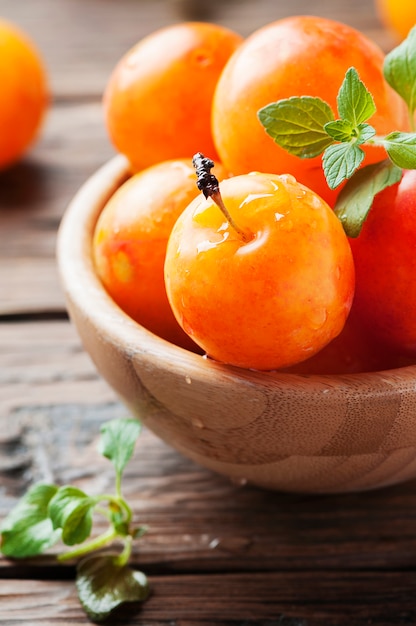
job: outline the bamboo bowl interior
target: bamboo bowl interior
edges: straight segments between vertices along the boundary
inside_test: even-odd
[[[242,484],[248,483],[274,490],[310,493],[329,493],[365,490],[392,484],[416,477],[416,366],[365,374],[324,376],[248,371],[219,364],[169,343],[141,327],[120,310],[105,291],[95,273],[91,257],[91,240],[97,217],[112,194],[129,176],[126,159],[117,156],[95,173],[81,188],[65,212],[58,234],[57,251],[58,266],[70,316],[86,349],[99,372],[123,401],[131,414],[136,416],[160,438],[194,461]]]

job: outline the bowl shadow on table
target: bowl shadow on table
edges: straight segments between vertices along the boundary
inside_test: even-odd
[[[0,172],[0,211],[22,209],[29,211],[38,204],[45,197],[48,183],[48,178],[47,173],[42,164],[28,158]]]
[[[174,474],[164,483],[175,501],[168,510],[163,507],[164,491],[151,494],[158,504],[158,511],[148,516],[149,531],[137,553],[137,561],[150,577],[157,598],[164,598],[169,592],[169,581],[180,581],[183,590],[190,581],[194,599],[207,597],[199,586],[208,584],[215,601],[227,608],[226,614],[230,615],[230,598],[226,589],[232,586],[234,603],[239,597],[243,606],[246,598],[256,598],[260,604],[263,592],[271,612],[275,608],[276,624],[328,624],[339,617],[339,624],[396,623],[382,614],[389,602],[404,613],[413,608],[414,562],[415,539],[412,522],[416,493],[416,482],[360,494],[324,495],[309,495],[274,493],[250,486],[237,487],[225,479],[189,465],[188,470],[194,481],[185,484]],[[175,589],[178,596],[178,616],[187,613],[183,605],[186,592]],[[264,624],[261,620],[252,618],[252,622],[233,622],[230,618],[230,624]],[[293,621],[283,621],[284,614],[292,615]],[[294,615],[305,617],[305,622],[294,620]],[[387,591],[390,583],[395,591]],[[275,622],[264,620],[268,626]]]
[[[413,569],[416,540],[413,527],[413,514],[416,504],[416,481],[363,493],[333,494],[302,494],[273,492],[251,485],[240,485],[193,463],[156,438],[145,429],[127,478],[133,506],[148,527],[148,532],[137,549],[136,562],[151,576],[200,573],[283,572],[327,572]]]

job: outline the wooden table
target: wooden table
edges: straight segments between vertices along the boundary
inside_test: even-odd
[[[0,174],[0,512],[2,518],[33,481],[71,482],[93,494],[111,486],[111,465],[95,451],[100,423],[126,413],[108,386],[97,374],[66,314],[54,258],[57,227],[67,204],[84,180],[114,154],[103,126],[100,98],[109,73],[120,56],[142,36],[158,27],[198,14],[192,13],[197,3],[159,0],[0,0],[0,14],[19,23],[35,39],[48,65],[54,99],[39,142],[20,164]],[[225,626],[347,626],[416,624],[416,481],[371,493],[336,496],[309,496],[273,493],[231,483],[183,458],[145,430],[126,476],[125,492],[132,502],[135,518],[150,528],[134,552],[134,563],[149,575],[153,594],[144,606],[124,612],[109,623],[148,626],[198,626],[214,624]],[[0,560],[0,620],[3,626],[28,625],[88,624],[75,593],[73,565],[59,565],[51,554],[21,564]],[[228,25],[245,35],[273,19],[292,13],[314,13],[340,19],[372,35],[386,50],[392,43],[377,21],[371,0],[292,0],[286,4],[267,0],[215,0],[197,5],[207,19]]]

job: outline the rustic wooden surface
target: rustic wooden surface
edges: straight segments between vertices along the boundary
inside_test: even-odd
[[[0,15],[18,22],[37,43],[48,65],[53,96],[50,111],[38,143],[18,166],[0,174],[0,513],[1,519],[33,480],[72,482],[92,493],[111,488],[112,473],[108,463],[96,451],[97,433],[103,421],[126,413],[106,384],[100,379],[67,318],[55,264],[56,231],[68,201],[87,177],[114,154],[102,124],[101,95],[109,73],[120,56],[139,38],[158,27],[186,18],[204,18],[228,25],[245,35],[277,17],[297,13],[313,13],[340,19],[368,33],[386,50],[392,45],[388,34],[381,29],[370,0],[292,0],[286,4],[267,0],[216,0],[195,2],[175,0],[0,0]],[[416,481],[371,493],[318,497],[272,493],[232,483],[187,461],[151,434],[144,431],[126,475],[125,491],[132,503],[135,517],[150,528],[135,550],[134,562],[149,575],[153,593],[146,605],[121,612],[108,623],[144,626],[347,626],[416,624]],[[57,565],[53,553],[21,564],[0,559],[0,620],[3,625],[52,626],[88,623],[75,595],[73,565]]]

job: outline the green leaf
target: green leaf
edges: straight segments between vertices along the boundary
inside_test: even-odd
[[[92,555],[81,561],[77,569],[76,585],[79,598],[82,605],[89,618],[96,622],[100,622],[106,619],[114,609],[126,602],[143,602],[149,597],[149,588],[146,576],[141,572],[134,570],[126,565],[121,566],[117,564],[117,555]]]
[[[132,534],[133,539],[138,539],[145,535],[147,533],[148,529],[146,526],[140,526],[133,529],[131,534]]]
[[[97,500],[88,496],[78,488],[70,486],[65,486],[60,488],[51,500],[49,504],[48,510],[54,529],[62,528],[62,541],[67,545],[72,545],[80,543],[90,536],[92,525],[92,510],[95,505]]]
[[[383,144],[391,160],[399,167],[407,169],[416,169],[416,133],[407,133],[396,131],[386,136],[383,141]]]
[[[334,121],[326,123],[324,128],[327,133],[331,137],[336,141],[341,142],[347,142],[354,138],[354,128],[352,124],[347,120],[343,120],[339,119]]]
[[[332,189],[334,189],[347,179],[351,177],[354,172],[360,165],[364,157],[364,151],[355,143],[340,143],[328,147],[325,152],[323,158],[323,167],[328,186]]]
[[[357,133],[356,142],[359,144],[363,144],[376,135],[376,131],[374,127],[366,123],[360,123],[357,128]]]
[[[407,37],[402,43],[386,55],[384,63],[384,75],[386,80],[395,91],[401,96],[408,106],[411,118],[413,117],[416,109],[416,26],[412,28]]]
[[[370,125],[366,123],[362,123],[355,127],[347,120],[339,119],[325,124],[324,129],[335,141],[342,142],[354,142],[360,144],[364,143],[370,139],[376,134],[376,130]]]
[[[337,97],[337,104],[339,116],[343,119],[348,121],[356,128],[363,122],[367,121],[376,111],[376,109],[373,98],[371,94],[360,79],[357,70],[351,66],[347,71]]]
[[[338,197],[334,208],[334,212],[342,222],[346,234],[350,237],[357,237],[360,233],[363,225],[377,193],[390,186],[400,181],[403,171],[389,160],[384,161],[366,166],[356,172],[341,191]]]
[[[334,140],[324,131],[324,124],[334,120],[333,111],[327,103],[319,98],[307,96],[294,97],[277,101],[264,107],[258,111],[258,118],[268,134],[272,137],[277,144],[293,155],[303,158],[310,158],[320,155]]]
[[[54,531],[51,520],[48,515],[48,504],[59,488],[55,485],[43,484],[33,485],[4,520],[0,528],[2,541],[1,549],[4,555],[13,558],[24,558],[39,555],[60,539],[60,531]]]
[[[121,475],[126,465],[132,456],[136,442],[141,430],[141,426],[138,420],[131,418],[126,418],[122,419],[114,419],[104,424],[101,428],[101,439],[99,445],[99,450],[102,455],[112,461],[118,475]]]

